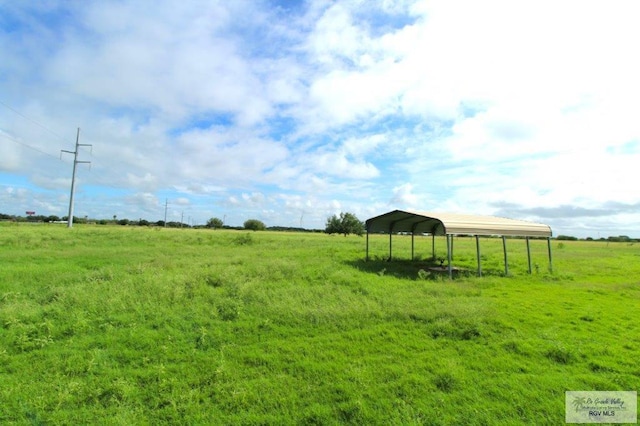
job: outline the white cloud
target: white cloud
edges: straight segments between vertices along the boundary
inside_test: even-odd
[[[335,152],[319,155],[314,158],[315,168],[317,171],[332,176],[355,179],[368,179],[378,176],[379,172],[373,164],[360,161],[351,161],[344,155],[340,153]]]
[[[246,217],[249,213],[296,226],[304,209],[306,226],[323,227],[325,215],[345,210],[371,216],[400,205],[428,210],[541,215],[568,232],[585,230],[584,220],[571,215],[596,213],[608,206],[609,219],[594,220],[595,227],[640,230],[625,208],[640,202],[636,188],[640,133],[635,106],[640,95],[640,63],[634,55],[640,30],[635,21],[640,8],[636,1],[602,2],[421,1],[314,1],[277,7],[261,2],[166,2],[81,3],[2,4],[0,13],[10,17],[15,29],[0,32],[1,101],[23,114],[0,106],[0,170],[13,181],[27,182],[29,196],[51,209],[64,210],[71,172],[70,157],[57,160],[61,149],[72,150],[77,126],[81,127],[80,141],[94,146],[81,149],[80,159],[91,161],[91,168],[78,169],[78,204],[90,214],[156,215],[164,209],[157,202],[168,197],[193,214]],[[16,196],[4,205],[22,211]],[[99,189],[102,208],[93,201]]]
[[[146,173],[142,176],[136,175],[132,173],[127,173],[127,180],[130,187],[146,189],[153,190],[157,189],[157,184],[158,178],[150,173]]]
[[[180,136],[175,147],[174,171],[178,173],[185,179],[210,185],[213,181],[224,186],[247,186],[254,182],[261,180],[265,173],[281,164],[288,156],[288,149],[280,143],[267,139],[262,138],[254,133],[241,130],[237,131],[229,131],[219,126],[208,130],[196,130],[185,133]]]
[[[373,152],[381,145],[387,143],[387,135],[383,134],[374,134],[358,137],[351,137],[344,141],[343,148],[346,153],[350,155],[361,157],[365,156]]]
[[[363,29],[354,24],[351,10],[346,2],[335,2],[325,9],[322,15],[315,23],[314,28],[309,37],[309,48],[313,54],[314,59],[331,67],[347,65],[367,49],[368,36]]]
[[[127,197],[127,201],[130,205],[141,209],[145,212],[155,212],[159,210],[161,206],[161,203],[157,196],[152,193],[144,192],[140,192],[131,195]],[[183,200],[183,204],[189,204],[188,200]],[[172,204],[181,204],[173,200],[172,200]]]
[[[393,197],[391,200],[391,204],[400,207],[398,208],[413,209],[419,207],[419,197],[413,193],[413,185],[410,183],[406,183],[399,186],[393,188]]]
[[[255,192],[250,194],[246,193],[242,193],[242,198],[246,203],[250,205],[259,206],[263,204],[265,200],[265,198],[264,194],[257,192]]]
[[[0,137],[3,141],[0,145],[0,170],[9,172],[18,171],[20,167],[20,150],[18,145],[11,136],[8,135],[4,132],[0,131]]]
[[[238,9],[239,4],[223,6],[212,4],[184,4],[178,7],[171,2],[152,4],[134,2],[114,4],[88,4],[77,13],[84,21],[83,26],[66,32],[66,40],[54,57],[49,68],[51,82],[73,88],[77,94],[119,106],[158,110],[171,120],[180,120],[197,111],[204,110],[233,113],[239,124],[257,123],[271,112],[271,107],[262,95],[262,84],[251,65],[244,56],[239,41],[228,32],[234,20],[231,15],[242,10],[243,14],[250,13],[251,9]]]

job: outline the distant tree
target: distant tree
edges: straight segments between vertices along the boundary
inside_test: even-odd
[[[631,238],[629,236],[623,235],[619,235],[621,236],[611,236],[607,238],[608,241],[615,242],[627,242],[631,241]]]
[[[214,229],[218,229],[223,227],[223,222],[221,219],[217,218],[212,218],[208,220],[206,226],[208,228]]]
[[[140,219],[138,223],[139,226],[148,226],[150,225],[149,221],[144,219]]]
[[[26,220],[26,221],[31,222],[39,222],[43,221],[44,216],[40,215],[27,215]]]
[[[244,222],[244,228],[248,230],[258,231],[265,230],[266,228],[265,224],[261,221],[256,219],[250,219]]]
[[[80,218],[76,216],[73,216],[72,221],[74,223],[86,223],[86,221],[84,218]],[[67,216],[63,216],[61,219],[61,221],[66,222],[68,221],[69,217]]]
[[[340,233],[341,226],[341,222],[338,216],[334,215],[330,217],[327,220],[325,231],[326,233],[331,234]]]
[[[272,226],[267,228],[267,230],[285,232],[311,232],[313,231],[308,229],[297,227],[276,226]]]
[[[129,219],[125,219],[127,218],[123,219],[122,219],[116,222],[120,225],[124,225],[123,226],[129,225],[130,222]]]
[[[339,217],[335,215],[328,218],[326,225],[325,232],[329,234],[342,234],[346,237],[348,234],[363,235],[365,229],[364,225],[354,214],[350,213],[341,212]]]

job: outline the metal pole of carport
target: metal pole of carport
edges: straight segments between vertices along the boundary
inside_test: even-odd
[[[448,261],[448,270],[449,278],[452,279],[452,235],[448,234],[445,234],[446,239],[447,243]]]
[[[506,238],[503,234],[502,238],[504,255],[505,272],[505,276],[508,276],[509,273],[508,268],[507,247],[506,246]]]
[[[526,243],[528,262],[528,271],[531,276],[532,273],[531,255],[530,253],[530,243],[528,235],[526,238]]]
[[[414,230],[412,230],[411,235],[411,259],[413,262],[414,258]]]
[[[477,257],[477,274],[479,277],[482,276],[481,261],[480,246],[479,239],[479,235],[476,235],[475,237],[476,241]]]
[[[548,246],[549,265],[549,269],[550,273],[553,273],[552,255],[551,246],[551,237],[549,237],[547,238]]]
[[[435,232],[432,232],[432,259],[434,260],[436,259],[435,242]]]
[[[369,230],[367,227],[366,240],[366,254],[365,261],[368,261],[369,259]]]

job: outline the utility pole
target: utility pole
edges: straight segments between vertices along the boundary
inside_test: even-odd
[[[165,199],[165,204],[164,221],[164,226],[166,229],[167,213],[168,203],[168,199]]]
[[[75,146],[75,150],[73,151],[61,150],[61,156],[63,152],[73,154],[74,156],[73,168],[71,185],[69,207],[68,218],[68,222],[67,227],[72,229],[73,223],[74,196],[75,188],[75,180],[77,164],[80,163],[92,163],[89,161],[80,161],[77,159],[78,155],[78,146],[93,146],[90,144],[79,144],[79,138],[80,128],[78,128]]]

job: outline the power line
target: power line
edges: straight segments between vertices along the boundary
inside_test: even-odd
[[[60,159],[59,158],[51,154],[34,147],[28,144],[22,142],[8,135],[3,132],[0,132],[0,136],[1,136],[13,142],[40,153],[56,159]]]
[[[10,106],[4,102],[0,100],[0,105],[2,105],[16,114],[46,130],[47,131],[62,140],[67,140],[44,125],[29,117],[20,112],[14,108]]]
[[[68,141],[67,139],[61,136],[46,126],[39,122],[27,116],[9,105],[1,100],[0,101],[0,105],[1,105],[28,121],[42,128],[48,132],[55,136],[59,139],[64,141]],[[46,152],[26,143],[20,141],[10,136],[4,132],[0,132],[0,136],[2,136],[7,139],[13,142],[35,151],[48,156],[54,158],[58,159],[58,157]]]

